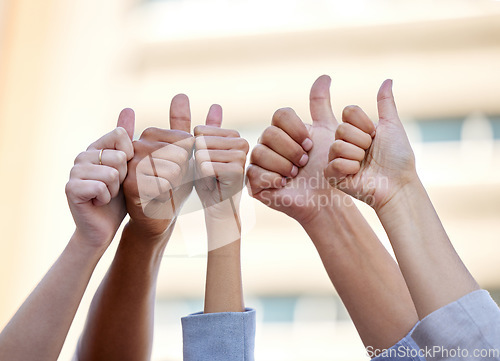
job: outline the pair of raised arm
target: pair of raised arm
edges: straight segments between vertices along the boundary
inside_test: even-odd
[[[379,120],[376,126],[358,106],[347,106],[342,113],[342,123],[338,124],[332,112],[329,90],[330,78],[322,75],[313,85],[310,95],[311,125],[305,124],[292,109],[281,109],[275,113],[270,127],[266,129],[252,153],[247,175],[253,196],[265,204],[296,219],[309,234],[335,287],[349,312],[370,356],[377,356],[377,350],[408,350],[397,355],[399,360],[422,359],[431,348],[434,359],[446,359],[446,351],[466,348],[470,355],[481,346],[495,350],[500,360],[500,311],[486,291],[481,291],[453,248],[425,190],[416,173],[414,156],[397,111],[392,92],[392,81],[388,80],[382,84],[377,97]],[[350,195],[373,207],[388,235],[399,264],[394,262],[353,204]],[[382,351],[381,361],[387,359]]]
[[[216,105],[210,107],[205,126],[198,126],[190,135],[191,121],[188,97],[179,94],[172,100],[170,112],[170,129],[147,128],[138,140],[132,141],[135,117],[131,109],[122,110],[118,120],[118,127],[92,144],[76,158],[66,188],[69,205],[76,224],[76,229],[68,245],[54,265],[12,319],[0,335],[0,360],[56,360],[88,282],[96,264],[112,240],[126,214],[130,214],[130,220],[125,227],[113,262],[93,300],[84,332],[79,343],[78,356],[80,360],[148,360],[151,352],[156,280],[163,253],[182,205],[195,186],[205,210],[209,246],[205,306],[205,312],[244,312],[240,266],[239,192],[242,188],[248,144],[237,132],[221,129],[222,109]],[[224,227],[227,232],[221,233],[218,227]]]
[[[373,277],[380,277],[388,281],[391,288],[398,283],[402,289],[408,288],[417,312],[420,318],[478,288],[476,283],[463,264],[453,248],[416,173],[414,156],[403,127],[398,116],[392,92],[392,81],[388,80],[383,83],[377,97],[379,120],[377,127],[358,106],[345,107],[342,116],[342,124],[338,125],[331,109],[328,88],[331,80],[325,76],[319,78],[313,86],[310,97],[313,125],[305,125],[292,109],[282,109],[275,113],[272,126],[266,130],[251,155],[252,163],[247,173],[255,197],[271,207],[286,213],[301,223],[314,241],[324,234],[329,248],[345,248],[358,247],[359,241],[371,243],[384,255],[378,256],[370,252],[358,255],[365,258],[365,263],[356,265],[364,268],[371,263],[381,266],[381,256],[393,264],[362,219],[339,190],[365,202],[374,208],[388,235],[399,263],[404,280],[393,270],[389,270],[390,277],[374,271]],[[354,237],[355,241],[345,245],[338,244],[347,224],[354,220],[356,233],[365,228],[367,235]],[[328,213],[336,210],[338,204],[356,214],[356,219],[350,216],[343,220],[338,213],[328,218]],[[327,224],[342,222],[340,230],[335,230]],[[332,258],[322,257],[328,270]],[[324,246],[315,242],[321,255]],[[367,282],[367,277],[356,277],[362,282]],[[323,175],[328,184],[322,181]],[[395,304],[402,304],[399,299]]]

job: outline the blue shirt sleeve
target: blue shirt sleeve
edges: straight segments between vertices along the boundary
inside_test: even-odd
[[[255,314],[255,310],[248,308],[244,312],[202,313],[196,313],[182,318],[183,346],[184,361],[254,361],[255,335],[256,323]]]
[[[419,324],[418,322],[411,331],[402,339],[394,345],[388,349],[384,350],[377,356],[371,359],[373,361],[426,361],[426,359],[423,355],[419,347],[416,342],[412,339],[411,334]],[[371,356],[369,347],[367,350],[370,357]]]
[[[500,360],[500,310],[497,305],[486,290],[479,290],[470,293],[455,301],[435,311],[424,318],[413,332],[412,337],[419,346],[428,353],[427,360]]]

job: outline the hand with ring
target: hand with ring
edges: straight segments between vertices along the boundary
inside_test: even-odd
[[[126,214],[126,208],[121,185],[127,175],[127,163],[133,156],[134,152],[132,144],[135,117],[132,109],[124,109],[119,116],[117,128],[100,138],[89,146],[87,150],[79,154],[76,158],[71,172],[69,181],[66,185],[66,193],[70,209],[76,224],[76,232],[85,243],[92,246],[105,249],[109,245]]]

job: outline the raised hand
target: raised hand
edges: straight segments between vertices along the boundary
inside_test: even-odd
[[[66,193],[68,201],[76,226],[77,238],[83,240],[90,245],[100,248],[104,248],[108,246],[126,215],[126,208],[121,185],[127,174],[127,161],[133,157],[134,153],[132,142],[135,118],[132,109],[123,109],[119,116],[117,128],[90,145],[86,151],[79,154],[76,158],[70,174],[70,179],[66,186]]]
[[[363,201],[378,210],[391,200],[398,191],[416,178],[415,163],[414,155],[403,127],[398,115],[392,92],[392,80],[386,80],[382,85],[377,96],[379,119],[377,128],[360,107],[350,106],[345,108],[342,115],[343,123],[339,125],[335,133],[335,140],[330,148],[328,159],[329,163],[324,172],[326,178],[330,184]]]
[[[205,126],[197,126],[194,131],[195,137],[196,189],[204,208],[209,236],[209,250],[239,239],[241,231],[239,220],[239,206],[243,184],[246,158],[249,148],[248,142],[240,136],[237,131],[220,128],[222,121],[222,108],[218,105],[212,105],[208,113]]]
[[[179,94],[172,99],[170,111],[170,129],[148,128],[141,135],[140,139],[134,142],[134,157],[129,163],[129,171],[124,183],[124,192],[127,206],[127,210],[130,215],[129,229],[133,229],[145,237],[152,238],[157,237],[164,238],[166,232],[174,222],[184,202],[191,192],[193,185],[193,167],[191,159],[194,139],[190,133],[191,118],[190,113],[189,100],[185,94]]]
[[[249,191],[252,196],[272,208],[284,212],[304,225],[316,217],[322,207],[329,206],[333,202],[342,202],[344,195],[328,184],[323,177],[323,171],[327,164],[328,156],[328,149],[334,136],[338,124],[331,109],[329,88],[332,79],[324,75],[315,80],[310,93],[310,111],[312,119],[312,125],[305,125],[293,110],[288,108],[278,110],[273,116],[272,125],[263,132],[258,145],[253,149],[247,173]]]

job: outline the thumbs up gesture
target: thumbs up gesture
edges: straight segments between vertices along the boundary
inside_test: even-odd
[[[209,242],[209,251],[223,246],[239,239],[241,231],[239,216],[239,205],[244,177],[246,157],[249,150],[248,142],[236,131],[221,128],[222,120],[222,108],[218,105],[212,105],[208,113],[205,126],[197,126],[194,130],[195,138],[196,189],[204,208]]]
[[[134,112],[130,109],[124,109],[119,116],[117,128],[105,135],[89,146],[87,150],[77,156],[70,174],[70,178],[65,189],[70,209],[76,224],[76,230],[77,238],[84,241],[88,245],[104,250],[110,243],[126,214],[125,203],[121,186],[127,174],[127,161],[133,157],[134,151],[132,144],[132,139],[134,128]]]
[[[186,95],[180,94],[172,99],[170,111],[170,129],[148,128],[141,135],[140,139],[133,142],[134,156],[129,163],[128,174],[124,182],[124,192],[126,200],[127,210],[131,217],[128,228],[133,230],[143,238],[164,240],[166,233],[174,222],[184,202],[192,191],[193,181],[192,151],[194,139],[190,133],[191,119],[189,101]]]
[[[378,93],[377,100],[379,119],[378,125],[376,127],[362,109],[356,106],[349,106],[344,109],[342,116],[343,123],[338,126],[335,133],[335,140],[330,147],[328,158],[328,164],[324,170],[324,175],[331,185],[354,197],[367,203],[377,211],[391,200],[400,189],[417,178],[414,155],[402,124],[398,115],[392,91],[392,80],[386,80],[382,85]]]
[[[273,209],[283,212],[296,220],[304,226],[311,223],[321,213],[322,209],[333,204],[341,203],[346,195],[328,184],[323,175],[323,171],[327,165],[328,150],[335,133],[338,124],[332,110],[330,99],[330,77],[323,75],[316,80],[311,88],[309,101],[312,124],[306,124],[290,107],[277,110],[273,116],[271,126],[265,129],[258,142],[252,151],[247,173],[249,193],[255,198]]]

